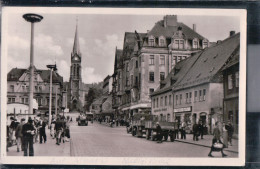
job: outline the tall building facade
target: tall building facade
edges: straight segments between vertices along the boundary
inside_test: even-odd
[[[76,25],[76,29],[75,34],[73,47],[71,55],[70,77],[69,81],[66,85],[67,89],[67,105],[70,111],[83,111],[83,108],[85,104],[85,97],[87,93],[87,85],[82,82],[82,65],[81,67],[82,60],[82,56],[80,50],[78,33],[78,29]]]
[[[116,51],[114,74],[114,87],[117,97],[114,96],[113,103],[116,103],[119,114],[123,114],[127,118],[131,117],[134,113],[151,113],[151,101],[150,94],[158,88],[160,84],[174,67],[176,63],[193,55],[204,49],[210,45],[208,40],[196,32],[196,25],[194,25],[192,30],[186,25],[177,21],[177,15],[167,15],[160,21],[158,21],[152,29],[146,33],[130,32],[125,33],[124,43],[121,55],[119,50]],[[116,56],[120,55],[120,57]]]

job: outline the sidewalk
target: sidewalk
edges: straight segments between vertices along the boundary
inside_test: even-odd
[[[200,140],[200,136],[198,141],[193,141],[193,135],[191,134],[186,134],[186,139],[184,140],[185,139],[177,139],[174,141],[181,142],[191,144],[199,146],[208,147],[210,148],[212,144],[213,135],[204,135],[202,140],[201,138]],[[236,139],[232,139],[232,146],[229,145],[228,148],[225,148],[224,151],[226,151],[234,153],[238,153],[238,140]],[[179,137],[180,138],[180,134]]]
[[[52,139],[50,135],[50,130],[46,128],[46,132],[47,140],[45,144],[44,141],[41,145],[39,142],[35,143],[34,144],[34,156],[70,156],[70,142],[61,143],[60,145],[56,145],[56,139]],[[23,151],[17,152],[17,146],[15,145],[13,146],[8,148],[9,150],[7,153],[8,156],[23,156]]]

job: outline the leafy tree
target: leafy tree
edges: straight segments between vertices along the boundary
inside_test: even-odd
[[[90,106],[94,101],[96,99],[102,96],[102,89],[98,87],[94,86],[95,87],[91,87],[88,92],[86,98],[87,103],[84,108],[86,109],[84,110],[90,111]]]

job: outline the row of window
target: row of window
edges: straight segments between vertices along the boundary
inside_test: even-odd
[[[194,102],[201,101],[205,101],[206,99],[206,89],[204,89],[202,90],[194,91]],[[192,101],[192,92],[189,92],[185,93],[185,103],[191,103]],[[182,98],[183,100],[182,94],[177,95],[175,96],[176,100],[175,101],[175,105],[181,105],[182,103]]]
[[[45,99],[41,98],[35,98],[38,104],[38,106],[45,105],[49,105],[49,98]],[[22,97],[20,101],[21,103],[25,104],[29,104],[29,98],[27,97]],[[8,97],[8,103],[14,103],[16,102],[16,98],[14,97]],[[55,105],[55,100],[56,102],[55,98],[52,98],[52,105]],[[59,98],[58,101],[59,103]]]
[[[28,92],[29,90],[29,86],[23,85],[20,87],[22,88],[22,92]],[[43,88],[42,86],[35,86],[34,91],[37,92],[42,92]],[[10,85],[10,92],[15,92],[14,87],[14,85]],[[52,90],[54,93],[54,89],[53,91],[54,88],[52,86]]]
[[[160,55],[159,65],[160,64],[161,65],[165,65],[165,56],[164,55]],[[150,55],[149,61],[149,65],[154,65],[155,63],[154,59],[154,55]]]
[[[154,82],[154,72],[149,72],[149,82]],[[165,78],[165,72],[160,72],[160,81],[163,81]]]
[[[153,101],[153,108],[159,108],[159,106],[161,107],[165,106],[172,105],[172,95],[167,96],[161,97],[160,96],[160,106],[159,104],[159,98],[154,98]]]
[[[177,49],[184,49],[185,47],[184,43],[185,45],[185,43],[184,39],[175,39],[174,42],[174,48]],[[153,47],[156,46],[156,42],[154,37],[150,37],[148,40],[148,45]],[[161,47],[166,47],[166,42],[165,38],[159,38],[159,43],[157,44]],[[192,48],[197,49],[199,48],[199,41],[195,39],[191,42],[192,44]],[[206,41],[202,41],[203,48],[209,47],[208,46],[208,42]]]

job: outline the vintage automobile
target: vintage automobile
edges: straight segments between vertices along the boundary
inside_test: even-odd
[[[88,126],[88,119],[86,115],[87,114],[82,114],[84,113],[80,114],[78,118],[77,117],[78,126],[82,126],[83,125]]]

